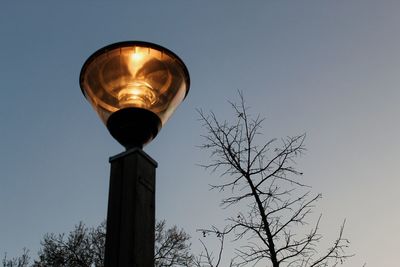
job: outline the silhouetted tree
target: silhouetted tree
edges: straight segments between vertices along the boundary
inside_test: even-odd
[[[77,225],[74,228],[68,235],[64,234],[46,234],[41,242],[41,248],[38,254],[39,258],[34,262],[33,267],[51,266],[64,267],[68,267],[72,266],[81,267],[102,266],[103,262],[105,241],[105,222],[101,223],[97,228],[87,228],[82,222]]]
[[[38,258],[33,264],[29,265],[30,258],[27,250],[23,250],[23,255],[17,258],[9,259],[5,256],[3,260],[3,267],[67,267],[102,267],[104,255],[106,227],[104,222],[95,228],[86,227],[83,223],[79,223],[68,235],[64,234],[46,234],[41,242],[41,248],[38,254]],[[190,236],[183,231],[175,226],[167,228],[164,220],[156,222],[155,259],[155,267],[163,267],[190,266],[193,257],[190,252]]]
[[[230,266],[251,266],[259,262],[268,266],[279,267],[322,267],[335,266],[351,256],[345,253],[349,241],[343,237],[344,222],[341,226],[337,237],[326,251],[322,251],[319,244],[323,236],[319,232],[320,216],[305,235],[300,228],[308,224],[307,219],[317,201],[321,198],[320,194],[312,195],[308,187],[298,179],[302,174],[296,167],[296,160],[305,150],[304,143],[305,135],[284,138],[278,143],[276,139],[262,140],[261,129],[264,119],[259,116],[252,117],[242,95],[239,91],[239,103],[230,103],[234,114],[232,122],[218,120],[215,114],[211,112],[206,114],[199,110],[201,120],[207,132],[204,136],[204,143],[201,147],[211,153],[210,161],[202,166],[208,169],[221,172],[222,182],[210,187],[221,192],[229,188],[229,194],[224,196],[221,203],[223,207],[240,204],[248,208],[227,219],[228,223],[223,231],[214,228],[202,231],[204,235],[215,234],[221,241],[221,251],[214,260],[205,248],[202,258],[204,266],[218,266],[220,262],[224,237],[231,234],[234,240],[246,241],[246,245],[236,248],[236,255]]]
[[[23,252],[21,256],[15,258],[9,259],[7,259],[7,255],[5,255],[2,261],[3,267],[28,267],[30,259],[29,255],[29,251],[27,249],[23,249]]]
[[[201,240],[199,240],[203,246],[203,250],[199,255],[194,257],[192,262],[194,267],[219,267],[222,261],[222,256],[224,248],[225,235],[220,232],[216,227],[212,227],[212,230],[201,230],[203,234],[204,237],[209,233],[211,232],[216,234],[216,236],[219,241],[219,248],[216,254],[214,252],[209,250],[205,243]],[[231,259],[229,266],[230,267],[237,266],[234,261],[234,259]]]
[[[172,228],[166,229],[165,220],[161,221],[156,223],[155,241],[155,267],[180,266],[190,266],[193,260],[193,256],[190,251],[190,236],[182,229],[178,229],[177,226],[173,226]]]

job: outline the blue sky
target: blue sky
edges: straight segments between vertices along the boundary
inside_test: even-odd
[[[78,81],[80,69],[87,57],[102,46],[125,40],[139,40],[157,43],[170,49],[180,56],[186,64],[191,75],[191,88],[188,96],[152,143],[144,150],[160,163],[157,172],[157,216],[182,227],[192,235],[194,250],[199,247],[197,229],[212,224],[221,225],[229,211],[218,208],[219,194],[208,191],[208,184],[216,181],[217,175],[206,172],[196,165],[209,158],[205,152],[198,149],[203,131],[195,109],[212,110],[223,118],[229,118],[228,100],[236,100],[236,90],[242,90],[252,111],[265,115],[265,138],[281,137],[307,132],[307,152],[299,162],[305,181],[324,196],[315,212],[324,214],[321,229],[329,239],[334,237],[342,220],[347,218],[346,235],[352,242],[351,251],[357,255],[344,266],[394,266],[397,260],[400,218],[398,206],[398,189],[400,185],[398,170],[400,143],[399,109],[400,59],[400,2],[387,0],[311,1],[176,1],[39,1],[4,2],[0,4],[0,77],[2,82],[0,104],[0,253],[8,252],[10,256],[18,255],[24,246],[29,248],[34,256],[43,235],[48,232],[67,232],[81,220],[90,225],[96,225],[106,216],[109,170],[108,158],[124,149],[113,139],[81,93]]]

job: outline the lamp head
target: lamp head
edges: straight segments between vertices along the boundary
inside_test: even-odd
[[[90,56],[83,65],[80,75],[80,86],[84,95],[94,108],[112,136],[122,145],[127,148],[141,147],[154,139],[156,135],[188,93],[190,82],[188,70],[182,60],[175,54],[169,50],[156,44],[138,41],[127,41],[113,44],[100,49]]]

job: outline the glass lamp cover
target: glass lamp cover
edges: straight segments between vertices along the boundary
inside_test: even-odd
[[[171,51],[158,45],[144,42],[131,41],[110,45],[101,49],[96,52],[87,60],[82,68],[80,76],[80,86],[85,96],[94,108],[104,123],[107,124],[107,121],[111,114],[125,108],[138,108],[150,111],[157,115],[163,126],[185,97],[189,89],[190,80],[188,71],[182,60]]]

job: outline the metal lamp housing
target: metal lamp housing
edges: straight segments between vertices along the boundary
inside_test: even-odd
[[[161,46],[152,43],[137,41],[128,41],[113,44],[100,49],[90,56],[83,65],[80,75],[80,86],[82,91],[112,135],[120,144],[127,148],[140,147],[154,139],[156,135],[188,93],[190,82],[188,70],[182,60],[171,51]]]

